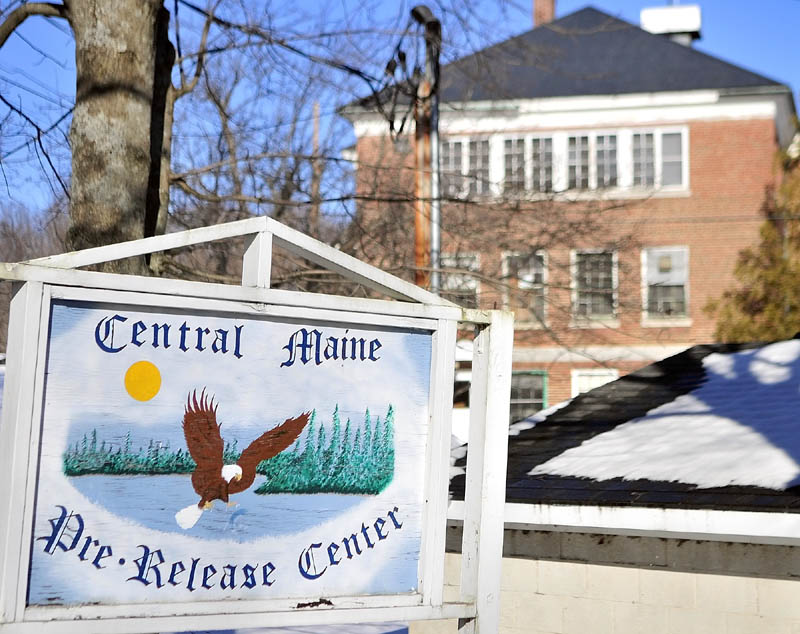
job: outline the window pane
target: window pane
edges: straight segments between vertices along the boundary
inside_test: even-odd
[[[670,133],[662,135],[662,185],[678,185],[682,184],[682,137],[680,133]]]
[[[441,280],[441,296],[468,308],[476,308],[478,304],[478,280],[473,273],[479,271],[478,256],[474,254],[440,254]]]
[[[472,195],[488,194],[489,190],[489,140],[471,140],[469,143],[469,168],[468,172],[469,186],[469,193]]]
[[[686,315],[685,289],[684,285],[676,286],[670,286],[652,285],[648,287],[648,314],[651,316],[682,316]]]
[[[588,136],[568,137],[568,185],[570,189],[587,189],[589,185],[589,153]]]
[[[532,139],[532,155],[533,187],[534,191],[545,192],[552,192],[552,138]]]
[[[680,185],[682,182],[682,166],[680,162],[664,162],[662,168],[662,185]]]
[[[664,158],[680,158],[681,154],[681,133],[668,133],[662,135],[662,151]]]
[[[613,259],[613,253],[577,253],[575,286],[576,290],[576,302],[575,311],[577,316],[594,317],[605,317],[614,316],[615,310]]]
[[[598,135],[596,141],[597,186],[599,188],[617,186],[616,135]]]
[[[646,253],[647,312],[649,316],[656,317],[682,316],[687,314],[686,295],[686,289],[688,282],[688,250],[684,247],[664,247],[662,248],[647,248]]]
[[[543,323],[545,319],[545,277],[546,273],[545,258],[543,253],[534,253],[532,254],[507,256],[506,261],[508,276],[506,281],[509,300],[509,308],[517,313],[517,320],[521,322],[534,322]]]
[[[543,409],[546,405],[544,398],[545,374],[533,374],[513,373],[511,379],[511,396],[510,423],[522,420]]]
[[[505,163],[504,178],[504,192],[519,192],[525,190],[524,149],[524,143],[523,139],[511,139],[504,142],[504,159]]]
[[[655,182],[654,157],[654,135],[651,133],[633,135],[633,184],[636,186],[652,186]]]
[[[444,141],[441,143],[440,158],[440,178],[441,194],[446,197],[459,197],[463,192],[462,159],[462,141]]]

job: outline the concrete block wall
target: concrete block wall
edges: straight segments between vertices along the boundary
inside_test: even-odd
[[[800,634],[800,547],[705,541],[505,529],[501,586],[501,634]],[[445,563],[445,600],[458,600],[461,555],[448,551]],[[410,634],[450,634],[458,631],[455,620],[411,624]],[[448,528],[448,550],[460,543],[460,528]]]
[[[702,573],[566,561],[549,561],[507,557],[503,559],[500,634],[800,634],[800,579],[775,579],[717,573]],[[457,600],[460,555],[448,553],[446,568],[446,599]],[[411,624],[410,634],[446,634],[458,632],[455,620]]]

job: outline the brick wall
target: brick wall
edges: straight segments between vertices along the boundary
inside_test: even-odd
[[[548,259],[547,327],[518,329],[515,338],[516,348],[560,345],[569,347],[598,346],[624,347],[656,343],[689,345],[713,341],[714,321],[702,308],[734,283],[733,271],[739,251],[757,243],[764,210],[776,180],[776,133],[773,119],[689,122],[689,192],[669,196],[609,201],[584,201],[567,206],[551,201],[518,200],[501,203],[493,199],[443,203],[442,252],[480,253],[480,297],[482,307],[503,307],[509,281],[502,276],[502,252],[529,250],[534,244],[546,251]],[[362,196],[383,195],[384,202],[362,202],[359,213],[364,226],[383,233],[374,243],[370,258],[410,279],[413,235],[412,213],[413,161],[409,148],[393,143],[387,138],[361,138],[358,142],[359,164],[357,192]],[[573,328],[570,309],[570,249],[615,248],[619,256],[618,325],[586,328]],[[642,322],[641,252],[646,246],[688,246],[690,265],[688,307],[690,323],[683,319],[679,326],[645,326]],[[569,397],[569,371],[578,365],[553,364],[535,367],[550,372],[550,403]],[[621,375],[648,363],[627,361],[607,364],[620,370]]]

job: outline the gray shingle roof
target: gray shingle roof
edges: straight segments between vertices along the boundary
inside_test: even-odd
[[[744,69],[692,48],[671,41],[664,36],[651,34],[632,24],[590,7],[578,11],[442,67],[442,101],[486,100],[693,90],[698,89],[721,89],[786,88],[781,83]]]
[[[518,434],[509,437],[506,501],[519,503],[651,507],[800,513],[800,420],[796,417],[800,404],[800,340],[768,345],[699,345],[579,396],[533,425],[523,423]],[[457,499],[463,499],[464,475],[458,475],[451,482],[451,494]],[[784,484],[764,485],[782,468],[784,473],[771,481]],[[564,455],[570,456],[571,465],[564,470]],[[630,469],[631,457],[641,465]],[[668,467],[659,472],[652,462]]]

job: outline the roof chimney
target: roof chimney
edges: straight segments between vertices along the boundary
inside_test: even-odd
[[[536,27],[552,22],[554,18],[555,10],[555,0],[533,0],[533,9],[534,27]]]
[[[674,41],[687,46],[691,46],[693,40],[700,38],[701,18],[701,11],[699,5],[673,5],[653,8],[642,9],[640,13],[640,20],[641,28],[651,33],[663,35]]]

